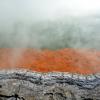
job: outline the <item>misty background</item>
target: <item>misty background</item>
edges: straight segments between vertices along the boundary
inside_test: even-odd
[[[67,48],[65,47],[72,48],[91,48],[100,49],[100,1],[98,0],[0,0],[0,48],[17,47],[22,47],[37,48],[42,49],[47,48],[52,49]]]

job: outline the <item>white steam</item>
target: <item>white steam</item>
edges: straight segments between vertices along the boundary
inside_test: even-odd
[[[77,48],[93,48],[100,49],[100,44],[99,46],[100,40],[100,1],[98,0],[0,0],[0,47],[25,47],[40,48],[40,49],[44,48],[55,49],[68,47]]]

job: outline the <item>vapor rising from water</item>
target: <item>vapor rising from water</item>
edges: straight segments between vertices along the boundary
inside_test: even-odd
[[[0,0],[0,48],[7,47],[13,47],[17,48],[22,47],[20,48],[27,47],[42,49],[44,48],[55,49],[64,48],[68,47],[73,48],[91,48],[100,49],[100,44],[99,46],[100,40],[100,5],[100,1],[96,0],[82,0],[84,1],[78,0]],[[17,54],[18,56],[23,51],[17,51],[16,55],[14,55],[14,59],[15,59]]]
[[[10,1],[5,0],[1,0],[0,3],[0,47],[25,47],[42,48],[46,48],[55,49],[69,47],[75,48],[79,47],[92,48],[100,48],[99,44],[100,40],[100,34],[99,36],[100,30],[99,28],[100,24],[100,12],[99,14],[100,6],[99,7],[100,2],[97,0],[85,0],[81,2],[80,0],[54,0],[27,0],[21,0],[23,1],[17,0],[8,0]]]

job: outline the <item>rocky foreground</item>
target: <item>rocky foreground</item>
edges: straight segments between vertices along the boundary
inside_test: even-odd
[[[100,100],[100,74],[83,75],[79,74],[75,74],[60,72],[53,72],[45,73],[33,72],[25,70],[3,70],[1,71],[0,72],[0,100]]]

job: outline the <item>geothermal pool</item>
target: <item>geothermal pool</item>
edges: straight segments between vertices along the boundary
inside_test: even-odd
[[[99,73],[100,71],[100,51],[92,49],[76,49],[68,48],[56,50],[49,50],[47,49],[41,50],[29,48],[1,48],[0,51],[0,69],[28,69],[33,71],[44,72],[68,72],[73,73],[86,74],[90,74]]]

